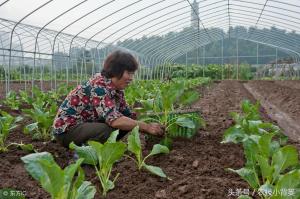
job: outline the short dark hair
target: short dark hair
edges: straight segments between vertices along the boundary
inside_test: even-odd
[[[104,62],[104,64],[101,74],[108,78],[116,77],[120,79],[125,71],[127,70],[129,72],[135,72],[138,68],[138,63],[136,59],[135,59],[133,55],[127,52],[119,50],[117,50],[108,55]]]

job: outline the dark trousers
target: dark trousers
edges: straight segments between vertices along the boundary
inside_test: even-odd
[[[102,143],[106,142],[112,132],[116,130],[105,123],[89,122],[85,123],[80,124],[66,132],[58,135],[55,135],[56,140],[60,143],[65,147],[69,148],[69,144],[73,141],[76,145],[81,145],[91,140],[98,141]],[[129,131],[125,131],[119,130],[119,134],[117,138],[117,140],[118,140],[125,136],[128,132]]]

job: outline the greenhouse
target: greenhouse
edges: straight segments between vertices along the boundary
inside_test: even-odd
[[[122,199],[221,199],[228,198],[251,199],[300,199],[300,191],[300,0],[294,0],[147,0],[63,0],[0,0],[0,199],[17,198],[35,199],[42,198],[62,199],[97,198]]]

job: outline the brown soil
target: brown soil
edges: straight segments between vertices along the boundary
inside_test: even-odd
[[[296,89],[300,89],[300,80],[285,80],[281,81],[275,81],[275,83],[279,85],[288,87]]]
[[[269,102],[276,106],[278,108],[283,112],[284,112],[290,116],[297,124],[300,124],[300,81],[296,80],[286,81],[265,81],[261,80],[259,81],[252,81],[248,83],[252,88],[253,88]]]
[[[116,164],[113,175],[119,171],[120,175],[116,183],[115,189],[108,193],[107,199],[151,199],[156,198],[179,199],[213,199],[236,198],[238,196],[230,196],[230,191],[245,190],[249,189],[248,185],[237,175],[226,171],[225,168],[241,168],[244,163],[244,157],[242,148],[238,145],[230,144],[220,144],[224,130],[233,124],[232,120],[229,115],[229,112],[236,111],[240,112],[240,102],[244,99],[249,99],[254,102],[253,97],[246,91],[241,82],[233,81],[223,81],[213,85],[205,94],[201,100],[194,105],[196,107],[203,107],[202,113],[207,123],[207,130],[200,130],[196,136],[191,140],[178,139],[174,141],[173,149],[170,154],[157,156],[149,159],[146,163],[161,167],[172,180],[166,180],[152,175],[145,171],[138,171],[137,168],[131,160],[127,158]],[[13,148],[9,152],[0,154],[0,188],[16,188],[14,189],[25,191],[26,197],[32,199],[45,199],[51,197],[39,187],[38,183],[27,174],[20,159],[26,153]],[[32,141],[30,137],[21,133],[21,127],[10,134],[8,142],[15,142],[32,143],[40,151],[46,151],[51,152],[60,166],[65,168],[72,160],[73,153],[54,142],[40,142]],[[86,179],[92,182],[97,188],[97,193],[95,198],[100,198],[101,188],[93,167],[87,166],[83,166],[86,174]],[[148,153],[153,143],[148,143],[146,147],[145,153]],[[269,119],[262,108],[263,119],[269,120]]]

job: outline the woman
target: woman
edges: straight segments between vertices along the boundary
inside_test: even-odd
[[[152,123],[148,124],[140,121],[136,121],[136,115],[130,111],[124,97],[124,90],[133,79],[135,71],[138,69],[138,64],[135,58],[129,53],[121,51],[115,51],[105,59],[103,70],[90,79],[85,83],[76,87],[73,91],[71,91],[61,105],[55,118],[53,126],[55,138],[64,146],[68,147],[70,142],[74,141],[75,144],[80,145],[90,140],[96,140],[103,143],[107,140],[111,132],[117,129],[120,129],[118,140],[128,132],[138,125],[140,130],[141,131],[149,134],[161,136],[164,134],[164,126],[157,123]]]

